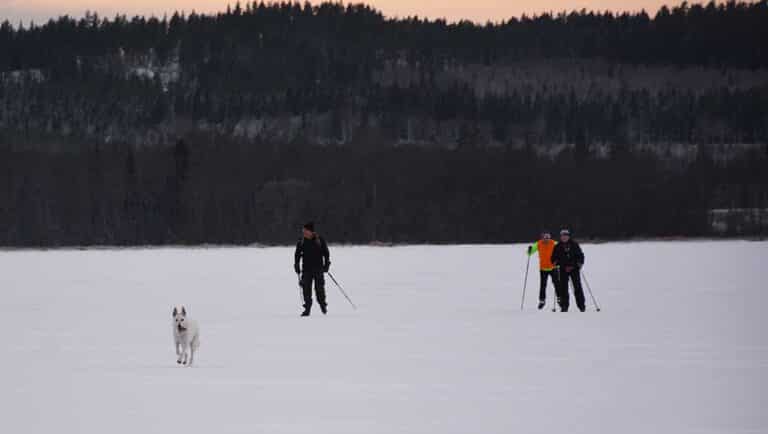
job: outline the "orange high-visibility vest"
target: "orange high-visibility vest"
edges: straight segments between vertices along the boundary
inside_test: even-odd
[[[554,270],[554,266],[551,261],[552,253],[556,244],[555,240],[540,240],[536,242],[536,249],[539,255],[540,269],[546,271]]]

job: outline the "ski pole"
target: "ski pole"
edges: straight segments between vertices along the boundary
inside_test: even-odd
[[[330,272],[328,272],[329,277],[330,277],[335,284],[343,295],[348,301],[356,311],[356,307],[349,297]]]
[[[529,269],[530,259],[530,254],[527,261],[525,274],[524,281],[524,285],[522,294],[521,307],[521,312],[523,309],[525,296],[527,283],[527,278]]]
[[[596,311],[600,313],[601,309],[598,304],[593,294],[590,286],[586,277],[585,273],[582,271],[581,273],[591,297],[596,308]]]
[[[552,312],[556,312],[556,309],[559,301],[560,285],[560,271],[558,266],[557,268],[557,277],[556,282],[553,282],[554,292],[554,300],[552,308]]]

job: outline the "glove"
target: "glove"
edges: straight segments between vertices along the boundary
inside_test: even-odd
[[[323,270],[326,273],[328,273],[330,268],[331,263],[330,262],[330,261],[326,263]]]
[[[532,255],[532,246],[528,246],[527,251],[528,256]]]
[[[294,265],[294,269],[296,274],[300,274],[300,268],[298,263],[295,263]]]

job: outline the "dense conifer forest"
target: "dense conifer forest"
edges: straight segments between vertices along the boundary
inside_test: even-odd
[[[63,17],[41,24],[0,23],[0,246],[288,243],[296,238],[300,223],[313,219],[332,242],[506,242],[534,237],[539,229],[569,226],[583,239],[768,234],[768,0],[756,2],[682,4],[646,13],[575,12],[500,19],[493,23],[451,22],[413,18],[393,19],[366,5],[237,2],[219,14],[178,13],[164,17]]]

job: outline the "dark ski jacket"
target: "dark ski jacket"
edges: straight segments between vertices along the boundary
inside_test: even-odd
[[[581,248],[578,243],[572,240],[565,242],[559,242],[555,247],[552,253],[551,261],[555,266],[566,267],[575,267],[579,268],[584,264],[585,258]]]
[[[330,256],[328,247],[324,239],[317,234],[314,238],[310,239],[303,238],[298,241],[295,252],[295,257],[294,268],[298,274],[302,269],[306,272],[311,272],[326,271],[330,265]],[[302,268],[299,268],[300,261],[302,261]]]

